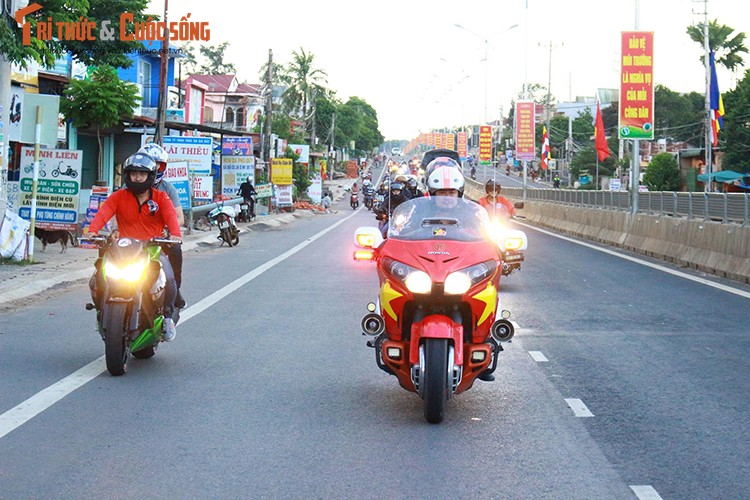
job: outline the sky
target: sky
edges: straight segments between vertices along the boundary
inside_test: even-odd
[[[636,30],[654,31],[654,81],[678,92],[705,91],[705,71],[700,60],[702,49],[686,35],[687,26],[703,22],[706,8],[710,19],[750,35],[750,5],[734,0],[493,0],[415,0],[364,2],[277,0],[273,2],[230,2],[198,0],[174,0],[169,3],[168,21],[176,21],[190,13],[190,20],[208,22],[211,30],[210,41],[188,43],[214,45],[229,42],[225,62],[235,64],[240,82],[259,83],[259,71],[272,49],[274,61],[286,65],[292,58],[292,51],[301,49],[314,54],[315,67],[327,73],[327,85],[343,102],[353,95],[365,100],[378,112],[379,128],[386,139],[411,139],[434,128],[474,124],[507,115],[512,100],[522,91],[524,83],[549,85],[556,101],[572,101],[578,96],[594,96],[597,88],[619,88],[620,32]],[[718,68],[719,87],[722,92],[732,89],[750,66],[749,54],[744,68],[735,74]],[[151,0],[149,12],[164,14],[164,0]]]

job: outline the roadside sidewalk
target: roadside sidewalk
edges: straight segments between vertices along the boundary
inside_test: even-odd
[[[42,252],[42,243],[36,238],[34,245],[34,264],[0,264],[0,305],[29,297],[64,283],[88,280],[93,273],[97,250],[80,248],[69,245],[65,253],[60,253],[61,247],[59,243],[49,244],[46,252]],[[255,226],[260,228],[264,226],[275,227],[289,223],[299,218],[313,216],[312,210],[297,210],[291,213],[275,213],[259,216],[251,223],[237,223],[243,233]],[[193,230],[191,234],[183,234],[183,254],[209,243],[219,245],[217,238],[218,231],[213,227],[206,231]],[[334,203],[346,196],[346,188],[353,183],[356,179],[341,179],[334,181],[328,181],[326,187],[331,189]]]

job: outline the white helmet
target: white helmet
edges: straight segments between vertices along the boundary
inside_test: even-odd
[[[151,157],[158,165],[156,176],[155,185],[159,185],[164,175],[166,169],[166,165],[168,161],[168,154],[164,148],[157,143],[151,142],[141,147],[138,151],[138,153],[142,153]]]
[[[432,195],[438,190],[447,189],[457,189],[460,197],[463,197],[463,193],[465,184],[464,178],[460,170],[456,168],[445,166],[439,166],[432,171],[427,180],[427,186],[429,194]]]

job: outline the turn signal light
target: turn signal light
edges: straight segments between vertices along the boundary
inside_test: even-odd
[[[373,234],[363,233],[361,234],[357,234],[357,242],[360,246],[367,247],[373,247],[375,243],[375,237]]]
[[[374,251],[370,250],[358,250],[354,252],[354,260],[359,261],[370,261],[374,260]]]

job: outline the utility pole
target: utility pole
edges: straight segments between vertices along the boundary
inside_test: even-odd
[[[712,171],[712,150],[713,142],[711,112],[711,78],[710,55],[708,12],[707,0],[705,0],[704,17],[704,40],[705,58],[706,80],[705,105],[706,114],[705,139],[705,162],[707,181],[704,185],[704,190],[707,194],[711,192],[712,181],[711,177]]]
[[[10,112],[9,108],[11,100],[11,64],[4,54],[0,52],[0,221],[4,217],[7,205],[8,194],[7,185],[8,172],[9,167],[7,163],[9,142],[8,134],[10,121],[9,122]],[[1,21],[6,21],[3,15]]]
[[[159,92],[159,100],[157,110],[157,126],[155,136],[155,142],[162,145],[165,133],[165,127],[168,90],[168,77],[169,43],[169,30],[164,29],[164,40],[162,41],[160,65]],[[168,0],[164,0],[164,24],[168,27]]]
[[[263,160],[269,168],[269,181],[270,179],[270,155],[272,127],[273,86],[272,82],[273,74],[273,66],[272,51],[270,48],[269,50],[266,79],[266,88],[265,117],[263,130],[263,143],[265,147],[263,155]]]
[[[639,196],[640,161],[640,141],[636,139],[633,141],[633,145],[631,169],[631,180],[630,184],[631,192],[631,211],[634,215],[638,212]],[[635,30],[639,29],[640,0],[635,0]]]

